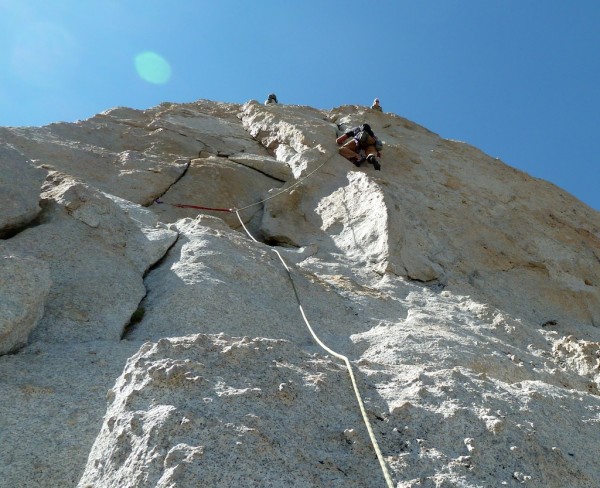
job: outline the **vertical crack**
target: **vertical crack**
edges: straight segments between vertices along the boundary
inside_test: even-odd
[[[172,248],[176,245],[179,239],[179,233],[177,237],[165,252],[161,258],[159,259],[144,273],[143,278],[144,285],[146,292],[139,302],[137,308],[132,314],[128,323],[124,325],[121,335],[120,340],[126,340],[131,332],[137,328],[140,323],[142,323],[146,315],[145,302],[148,293],[148,289],[145,283],[147,275],[155,269],[161,266],[167,257]]]

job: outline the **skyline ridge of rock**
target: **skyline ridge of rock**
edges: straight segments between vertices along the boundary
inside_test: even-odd
[[[186,104],[167,103],[145,110],[116,107],[83,121],[38,127],[0,128],[0,372],[0,435],[8,449],[0,451],[0,486],[149,487],[228,486],[385,486],[343,364],[316,345],[299,315],[295,292],[321,340],[352,362],[373,428],[396,487],[467,487],[512,486],[594,488],[600,484],[596,447],[600,438],[600,214],[556,186],[515,169],[465,143],[445,139],[400,116],[351,105],[325,110],[289,105],[236,104],[201,100]],[[384,143],[381,172],[368,165],[357,168],[338,154],[335,139],[344,129],[368,122]],[[277,249],[291,266],[295,289],[272,249]],[[235,213],[205,209],[235,209],[258,243],[247,237]]]

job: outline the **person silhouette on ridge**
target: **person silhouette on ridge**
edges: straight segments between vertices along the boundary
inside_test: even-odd
[[[272,104],[278,104],[278,101],[276,95],[273,93],[272,93],[268,95],[268,99],[264,102],[265,105]]]

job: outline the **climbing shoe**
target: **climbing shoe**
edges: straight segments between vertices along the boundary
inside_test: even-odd
[[[369,163],[373,165],[375,170],[380,170],[380,168],[381,168],[379,163],[374,155],[370,155],[366,158]]]

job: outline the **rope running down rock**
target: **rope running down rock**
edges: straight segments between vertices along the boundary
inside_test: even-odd
[[[300,312],[305,323],[315,341],[328,353],[344,362],[348,371],[359,407],[372,444],[381,467],[388,488],[393,488],[393,482],[373,431],[357,384],[351,364],[347,357],[334,351],[321,341],[314,331],[307,318],[302,306],[291,271],[289,267],[281,255],[276,249],[272,248],[279,258],[286,272],[291,283]],[[190,208],[213,211],[235,212],[241,225],[251,240],[258,243],[246,227],[239,213],[241,211],[263,203],[284,193],[289,191],[300,184],[325,165],[328,161],[332,159],[332,155],[316,168],[298,181],[286,188],[264,199],[240,208],[218,208],[201,206],[186,204],[176,204],[155,200],[156,204],[166,204],[180,208]]]

